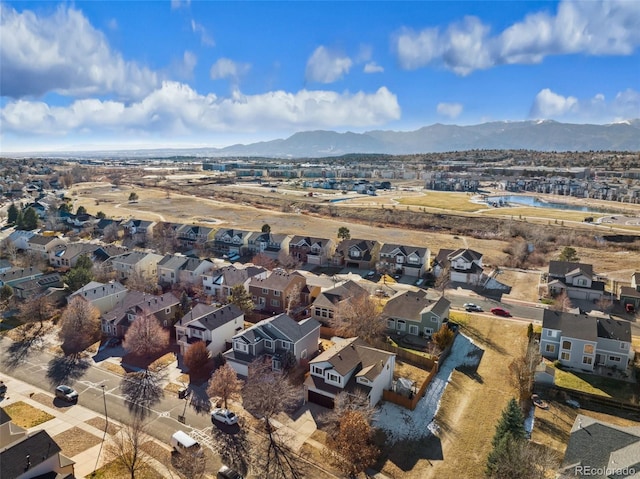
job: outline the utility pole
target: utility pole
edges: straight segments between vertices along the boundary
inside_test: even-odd
[[[107,407],[105,391],[105,386],[103,383],[101,386],[104,406],[105,424],[102,441],[101,442],[93,472],[91,478],[95,476],[99,461],[101,453],[103,447],[107,432],[108,428],[108,422]]]

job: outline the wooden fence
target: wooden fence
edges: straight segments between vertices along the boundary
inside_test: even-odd
[[[590,409],[592,405],[602,406],[616,409],[625,410],[634,413],[640,418],[640,405],[628,402],[621,401],[611,398],[557,386],[553,385],[544,385],[536,384],[535,389],[536,392],[546,395],[547,397],[559,400],[573,399],[578,401],[583,408]]]
[[[433,365],[427,377],[418,390],[418,392],[411,397],[404,396],[390,390],[383,390],[383,399],[411,410],[414,410],[419,400],[424,396],[426,389],[438,371],[438,363],[433,361]]]

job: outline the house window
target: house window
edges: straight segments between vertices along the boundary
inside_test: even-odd
[[[562,342],[562,349],[567,350],[571,350],[571,341],[566,341],[566,340]]]
[[[327,378],[328,381],[334,382],[339,384],[341,383],[340,376],[337,375],[333,373],[328,373]]]
[[[281,345],[283,349],[287,350],[291,350],[291,343],[283,341],[281,341]]]
[[[281,293],[279,290],[276,290],[273,292],[274,296],[279,297]]]
[[[409,328],[409,334],[416,335],[418,335],[419,329],[417,325],[410,325]]]
[[[242,342],[238,341],[234,343],[234,349],[239,351],[247,353],[248,351],[248,345]]]
[[[586,365],[592,365],[593,358],[589,356],[583,356],[582,363]]]
[[[350,256],[355,258],[360,257],[360,251],[357,250],[353,250],[350,252]]]
[[[553,344],[546,344],[545,347],[545,352],[550,353],[555,353],[555,345]]]
[[[323,375],[323,369],[317,366],[312,366],[312,373],[320,375]]]
[[[429,338],[431,337],[433,333],[433,329],[431,328],[424,328],[424,333],[425,337]]]
[[[279,307],[280,305],[280,301],[278,300],[272,299],[271,302],[271,306],[275,307]]]
[[[171,308],[166,308],[165,310],[165,314],[170,314],[171,310]]]
[[[561,357],[562,360],[569,361],[570,359],[570,353],[566,352],[562,352]]]
[[[390,329],[395,329],[395,320],[391,319],[387,319],[387,328]]]
[[[549,337],[553,336],[553,331],[549,330],[547,330],[547,336],[551,336]]]
[[[609,361],[618,362],[622,361],[620,360],[622,359],[618,356],[609,356]]]
[[[281,370],[281,363],[280,359],[273,357],[272,360],[272,369],[277,371]]]
[[[438,320],[438,317],[436,316],[431,316],[430,321],[432,322],[436,322],[437,324]]]
[[[396,258],[396,262],[397,264],[401,264],[404,263],[404,257],[402,256],[397,256]]]
[[[271,340],[266,340],[265,338],[264,344],[265,348],[269,350],[273,350],[273,341]]]
[[[262,288],[262,294],[268,294],[269,292],[270,291],[266,288]]]
[[[397,330],[401,331],[405,331],[406,327],[406,322],[403,320],[398,320],[397,323]]]
[[[585,344],[584,347],[584,354],[591,354],[591,356],[594,352],[594,346],[591,344]]]
[[[623,342],[621,342],[620,345],[620,349],[625,350],[627,349],[627,344]]]

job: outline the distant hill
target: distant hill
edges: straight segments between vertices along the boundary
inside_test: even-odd
[[[286,139],[243,145],[235,145],[217,150],[213,156],[322,157],[358,153],[406,154],[484,149],[523,149],[543,151],[586,151],[595,150],[640,151],[640,119],[626,122],[604,125],[569,124],[552,121],[497,122],[466,126],[436,124],[408,132],[379,130],[362,133],[323,131],[299,132]]]

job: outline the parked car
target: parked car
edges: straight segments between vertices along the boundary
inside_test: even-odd
[[[5,395],[7,390],[7,387],[4,381],[0,380],[0,397]]]
[[[56,398],[62,399],[68,402],[77,402],[79,394],[72,388],[66,385],[61,385],[55,388],[55,394]]]
[[[239,472],[235,471],[235,470],[223,465],[219,470],[217,474],[218,479],[243,479],[243,477]]]
[[[479,306],[473,303],[465,303],[463,306],[467,312],[483,312],[483,309]]]
[[[226,424],[231,425],[238,423],[238,416],[232,412],[227,409],[221,408],[214,408],[211,413],[211,417],[212,423],[216,421]]]
[[[635,308],[633,304],[626,304],[625,307],[627,313],[631,314],[635,313]]]
[[[490,310],[491,313],[498,316],[509,317],[513,316],[512,315],[509,311],[499,307],[495,307]]]

